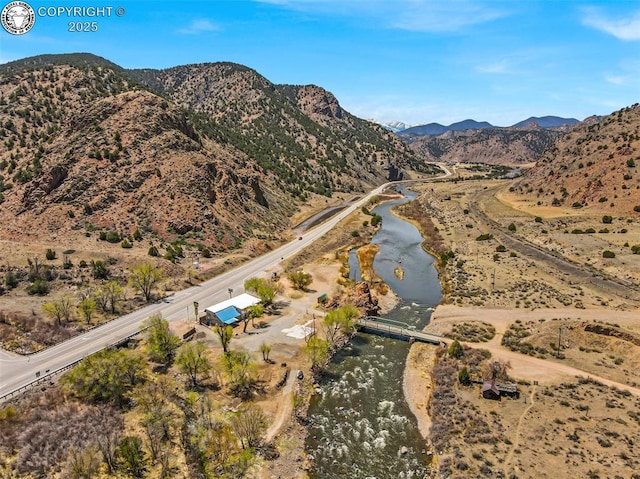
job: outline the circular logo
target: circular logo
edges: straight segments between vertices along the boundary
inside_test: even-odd
[[[0,20],[3,27],[8,33],[15,35],[21,35],[27,33],[35,25],[35,13],[33,9],[28,3],[21,1],[14,1],[7,4],[2,10]]]

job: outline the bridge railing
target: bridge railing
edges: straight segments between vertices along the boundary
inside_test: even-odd
[[[429,342],[440,343],[444,339],[442,335],[417,331],[413,328],[409,327],[404,323],[379,317],[370,316],[358,319],[357,324],[371,329],[385,333],[391,336],[392,335],[402,336],[415,339],[421,339]]]

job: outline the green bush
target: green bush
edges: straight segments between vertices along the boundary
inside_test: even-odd
[[[458,379],[461,384],[467,386],[471,384],[471,380],[467,367],[463,367],[459,372],[458,375]]]
[[[503,245],[498,245],[496,248],[496,252],[506,252],[507,250],[505,246]]]
[[[640,254],[640,244],[636,245],[631,246],[631,250],[633,254]]]
[[[8,289],[12,289],[18,286],[19,282],[17,275],[14,272],[10,271],[5,274],[4,278],[4,282],[6,286]]]
[[[604,215],[602,218],[602,223],[607,224],[611,224],[613,220],[613,217],[610,215]]]
[[[605,258],[614,258],[616,257],[615,253],[609,250],[605,250],[602,255],[604,259]]]
[[[459,358],[464,354],[464,350],[461,344],[458,340],[454,340],[451,344],[448,349],[448,353],[450,357],[457,358]]]
[[[121,243],[121,247],[127,249],[133,248],[132,247],[133,245],[126,239],[124,239]]]
[[[543,220],[540,216],[536,216],[534,220],[537,223],[542,223],[543,221]]]
[[[508,230],[514,232],[516,231],[516,227],[514,223],[510,223],[508,226]]]
[[[47,260],[52,260],[56,259],[57,256],[55,251],[49,248],[48,248],[45,254]]]
[[[48,294],[50,288],[48,282],[42,279],[36,279],[27,289],[28,295],[38,295],[42,296]]]
[[[493,235],[489,233],[483,233],[476,238],[476,241],[485,241],[493,239]]]
[[[159,252],[157,247],[153,245],[149,248],[148,253],[148,255],[153,257],[157,257],[159,256]]]
[[[120,242],[121,238],[120,234],[116,232],[108,232],[106,235],[106,241],[110,242],[111,243],[116,243]]]

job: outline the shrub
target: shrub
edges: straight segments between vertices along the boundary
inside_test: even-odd
[[[489,233],[483,233],[476,238],[476,241],[484,241],[493,239],[493,235]]]
[[[96,279],[107,279],[110,274],[108,267],[105,262],[100,260],[96,261],[92,260],[91,262],[92,270],[92,276]]]
[[[629,167],[635,167],[636,165],[634,160],[633,159],[629,159],[626,161],[626,165]]]
[[[358,230],[354,230],[351,232],[351,236],[354,237],[359,237],[360,235],[360,234]]]
[[[604,215],[602,218],[602,223],[607,224],[611,224],[613,220],[613,217],[610,215]]]
[[[157,247],[153,245],[149,248],[148,253],[148,255],[153,257],[157,257],[159,256],[159,252]]]
[[[466,386],[470,385],[471,384],[471,380],[467,367],[463,367],[459,372],[458,375],[458,379],[460,383]]]
[[[133,245],[125,238],[121,243],[121,247],[127,249],[132,248]]]
[[[504,245],[498,245],[496,248],[496,252],[506,252],[507,249],[506,248]]]
[[[120,241],[121,239],[121,237],[119,233],[115,232],[108,232],[106,235],[106,241],[110,242],[111,243],[116,243]]]
[[[47,281],[42,279],[36,279],[27,289],[28,295],[38,295],[42,296],[48,294],[49,290],[49,285]]]
[[[48,260],[52,260],[56,259],[57,256],[55,251],[50,248],[48,248],[45,254],[46,259]]]
[[[583,203],[577,201],[572,204],[573,209],[574,208],[581,208],[583,207]]]
[[[608,233],[611,231],[607,228],[603,228],[598,231],[598,233]]]
[[[460,358],[464,353],[463,347],[462,346],[458,340],[454,340],[451,344],[448,349],[448,353],[450,357],[456,358]]]
[[[635,205],[637,206],[634,206],[633,210],[635,211],[633,212],[640,212],[640,205]]]
[[[602,255],[604,259],[605,258],[614,258],[616,257],[615,253],[609,250],[605,250]]]
[[[141,241],[142,239],[142,235],[138,228],[136,228],[135,233],[134,231],[133,238],[137,241]]]
[[[543,221],[541,217],[540,216],[536,216],[534,220],[537,223],[542,223]]]
[[[631,250],[633,254],[640,254],[640,244],[636,245],[631,246]]]
[[[19,282],[17,275],[14,272],[10,271],[5,274],[4,278],[4,282],[6,286],[8,289],[12,289],[18,286]]]
[[[598,201],[601,203],[607,202],[608,200],[608,198],[606,197],[600,197]]]
[[[514,232],[516,231],[516,227],[514,223],[510,223],[508,226],[508,230]]]

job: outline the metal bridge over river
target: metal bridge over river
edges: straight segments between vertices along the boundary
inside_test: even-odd
[[[400,322],[376,316],[367,316],[357,320],[356,324],[359,330],[410,341],[418,341],[438,345],[443,342],[443,336],[435,334],[418,331],[413,327],[409,327],[405,324]]]

